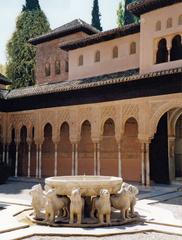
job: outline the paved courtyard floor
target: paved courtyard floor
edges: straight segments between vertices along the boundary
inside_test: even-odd
[[[31,198],[29,194],[31,187],[37,183],[37,180],[29,179],[25,179],[12,179],[6,184],[0,185],[0,240],[13,240],[17,239],[42,240],[61,240],[69,237],[69,240],[75,239],[76,240],[94,240],[99,238],[109,240],[115,239],[116,240],[135,240],[139,239],[156,240],[175,240],[182,239],[182,185],[166,185],[160,186],[158,185],[147,188],[142,186],[138,186],[140,191],[139,198],[136,206],[136,210],[144,220],[144,223],[123,225],[123,226],[90,229],[76,228],[57,228],[45,226],[38,226],[31,223],[26,218],[21,216],[26,215],[26,211],[30,210],[30,206]]]

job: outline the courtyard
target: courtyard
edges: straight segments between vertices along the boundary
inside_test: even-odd
[[[59,228],[32,224],[26,217],[27,213],[31,208],[31,199],[29,192],[32,186],[40,182],[43,184],[43,181],[39,181],[37,179],[11,178],[6,184],[0,185],[0,209],[1,213],[0,226],[0,239],[3,240],[27,239],[34,240],[61,240],[69,237],[70,240],[74,239],[79,240],[85,239],[94,240],[98,238],[109,240],[116,239],[129,240],[136,239],[146,239],[150,240],[155,239],[164,240],[172,239],[176,240],[181,239],[182,233],[182,191],[181,184],[165,185],[156,185],[149,187],[142,186],[137,184],[137,186],[140,190],[136,207],[136,212],[138,212],[143,220],[142,222],[135,223],[112,227],[100,228],[90,228],[86,229],[80,228],[67,228],[63,227]]]

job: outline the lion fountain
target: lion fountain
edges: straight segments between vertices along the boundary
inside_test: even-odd
[[[32,199],[32,204],[33,212],[27,217],[37,224],[42,224],[54,226],[70,226],[77,227],[75,226],[87,227],[120,225],[139,220],[139,216],[134,210],[137,198],[138,190],[135,186],[123,183],[122,178],[116,177],[94,176],[67,176],[63,177],[54,177],[45,179],[44,191],[40,184],[33,186],[30,192]]]

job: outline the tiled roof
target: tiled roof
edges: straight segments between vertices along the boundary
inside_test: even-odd
[[[5,76],[0,73],[0,84],[8,85],[11,84],[11,81],[6,78]]]
[[[180,73],[182,73],[182,68],[175,68],[177,69],[172,69],[155,72],[144,74],[139,74],[139,69],[135,69],[116,73],[105,75],[99,76],[83,79],[69,81],[69,80],[58,83],[43,85],[37,85],[30,87],[19,89],[17,89],[13,90],[6,94],[5,98],[8,99],[19,98],[31,96],[36,95],[43,95],[53,93],[58,93],[70,91],[75,91],[75,90],[91,88],[104,86],[106,85],[110,85],[117,84],[144,79],[158,77]]]
[[[123,27],[115,28],[104,32],[100,32],[91,36],[86,37],[80,40],[72,41],[61,45],[60,48],[67,51],[75,49],[80,48],[102,42],[107,41],[125,36],[132,34],[134,34],[140,32],[140,24],[130,24]]]
[[[128,10],[130,11],[137,16],[139,16],[145,13],[161,8],[174,4],[182,2],[182,0],[138,0],[128,5]]]
[[[33,39],[30,39],[29,42],[34,45],[40,44],[40,43],[52,40],[57,38],[62,37],[66,35],[80,31],[86,32],[87,34],[91,35],[99,32],[99,30],[98,30],[89,24],[80,19],[76,19],[72,21],[53,30],[48,33],[41,36],[37,37]]]

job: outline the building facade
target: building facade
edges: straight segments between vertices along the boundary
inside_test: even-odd
[[[30,40],[31,44],[35,45],[37,49],[36,63],[36,85],[28,88],[16,89],[11,91],[1,90],[0,122],[1,130],[1,160],[7,162],[11,167],[13,176],[23,176],[40,178],[55,175],[105,175],[122,176],[125,181],[133,181],[148,185],[152,182],[168,183],[182,178],[182,10],[182,0],[141,0],[129,5],[129,10],[140,17],[140,24],[133,24],[103,32],[99,32],[95,29],[81,20],[76,20],[35,39]]]

